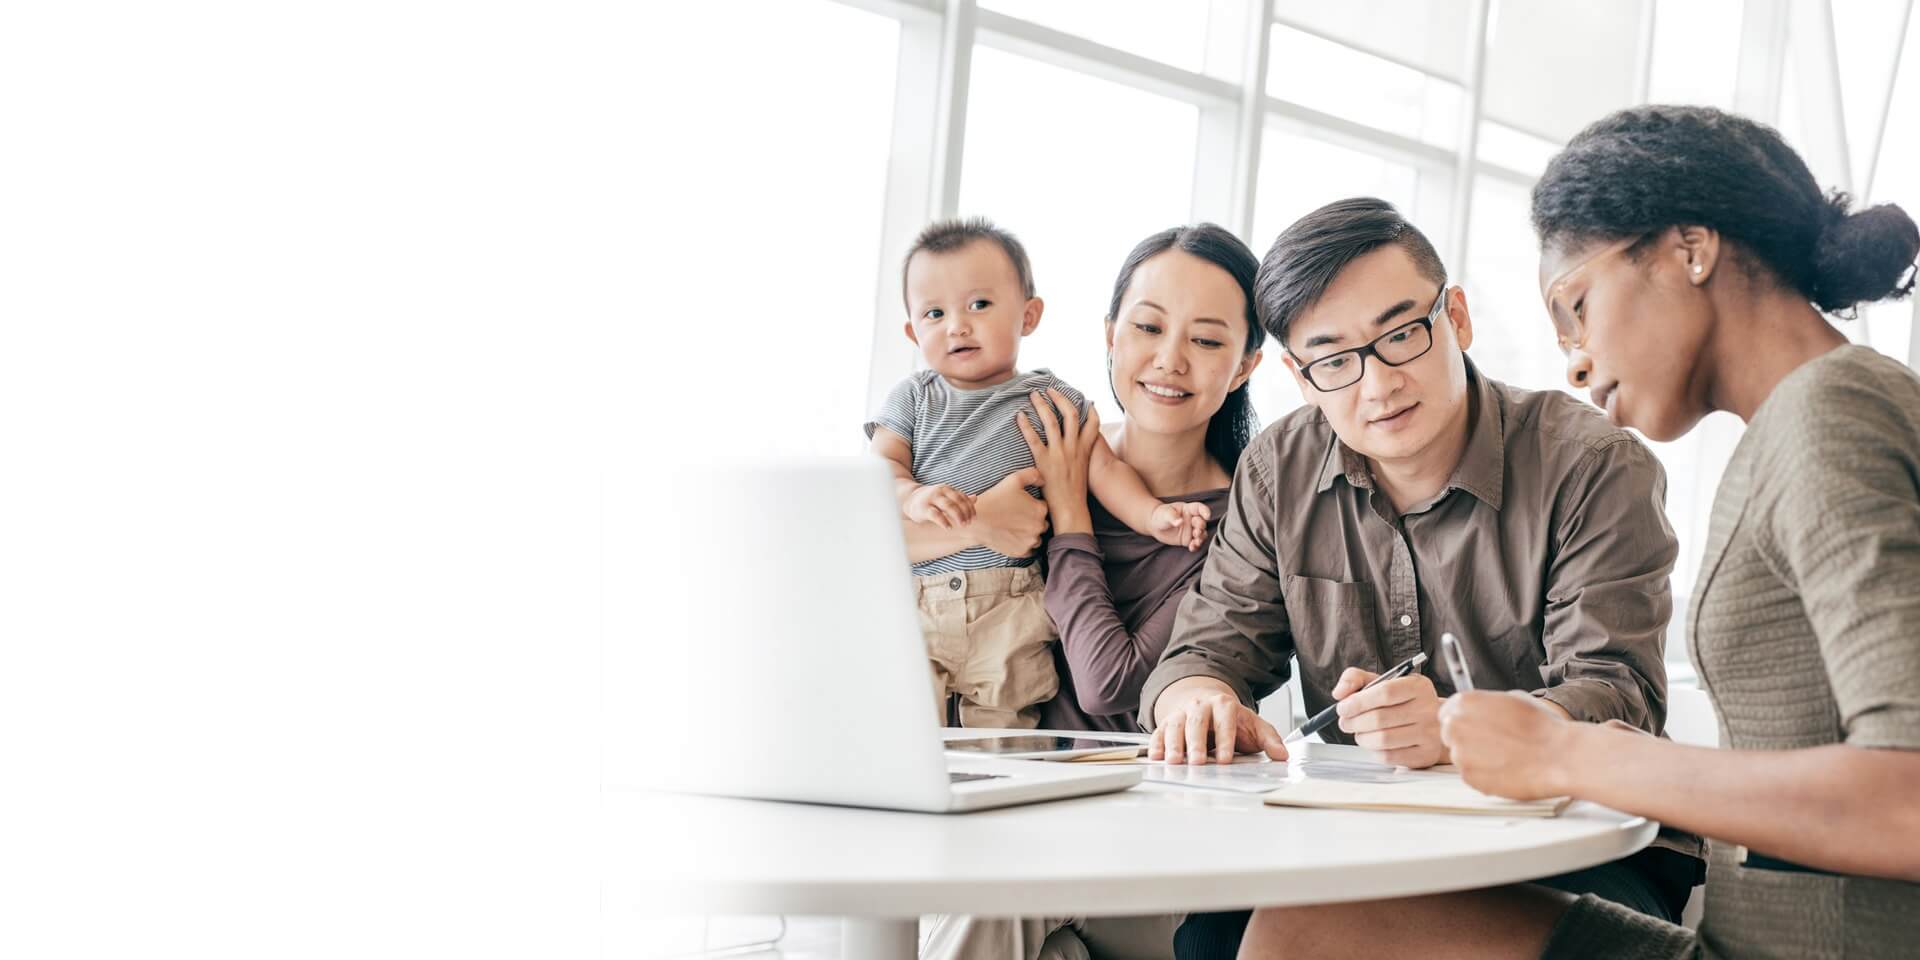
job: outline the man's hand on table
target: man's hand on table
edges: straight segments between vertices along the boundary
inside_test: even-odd
[[[1223,682],[1209,677],[1187,677],[1164,688],[1154,705],[1155,723],[1148,759],[1172,763],[1205,764],[1210,762],[1231,763],[1236,753],[1264,752],[1274,760],[1286,760],[1288,753],[1280,733],[1272,725],[1241,703],[1231,688]]]

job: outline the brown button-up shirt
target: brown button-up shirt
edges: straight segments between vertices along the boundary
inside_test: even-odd
[[[1648,448],[1566,393],[1518,390],[1482,376],[1469,365],[1470,435],[1462,460],[1441,493],[1401,514],[1375,485],[1365,460],[1341,444],[1318,409],[1298,409],[1261,433],[1241,458],[1221,524],[1198,582],[1179,609],[1171,644],[1141,693],[1141,724],[1151,729],[1153,705],[1167,684],[1196,674],[1224,680],[1249,707],[1284,683],[1297,654],[1308,714],[1331,704],[1330,690],[1348,665],[1380,672],[1422,650],[1430,657],[1423,669],[1443,697],[1455,691],[1437,650],[1443,631],[1460,638],[1476,688],[1529,690],[1564,707],[1577,721],[1619,720],[1654,733],[1662,729],[1665,711],[1664,633],[1671,611],[1669,577],[1678,548],[1664,513],[1665,474]],[[1351,743],[1351,736],[1329,726],[1325,738]]]

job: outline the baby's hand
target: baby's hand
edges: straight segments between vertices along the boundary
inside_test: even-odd
[[[935,524],[945,529],[954,529],[970,523],[975,513],[974,499],[945,484],[923,484],[916,488],[903,505],[903,513],[910,521]]]
[[[1175,546],[1186,546],[1190,552],[1196,551],[1205,540],[1211,510],[1203,503],[1165,503],[1156,508],[1152,515],[1152,535],[1162,543]]]

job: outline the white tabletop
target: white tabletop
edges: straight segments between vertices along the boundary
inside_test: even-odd
[[[620,875],[634,869],[671,875],[669,910],[713,914],[830,914],[851,917],[907,917],[927,913],[1116,915],[1330,902],[1438,892],[1536,879],[1623,857],[1652,841],[1657,823],[1581,802],[1554,818],[1507,818],[1299,809],[1264,805],[1257,795],[1144,784],[1126,792],[967,814],[938,815],[732,799],[608,792],[602,808],[612,832],[609,896],[621,898]]]

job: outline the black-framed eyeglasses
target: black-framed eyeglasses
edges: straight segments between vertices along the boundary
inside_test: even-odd
[[[1301,365],[1300,371],[1310,384],[1322,392],[1331,392],[1353,385],[1363,377],[1366,358],[1370,355],[1389,367],[1397,367],[1416,360],[1430,350],[1433,342],[1432,327],[1445,309],[1449,287],[1444,283],[1427,315],[1397,327],[1363,346],[1338,352]]]

